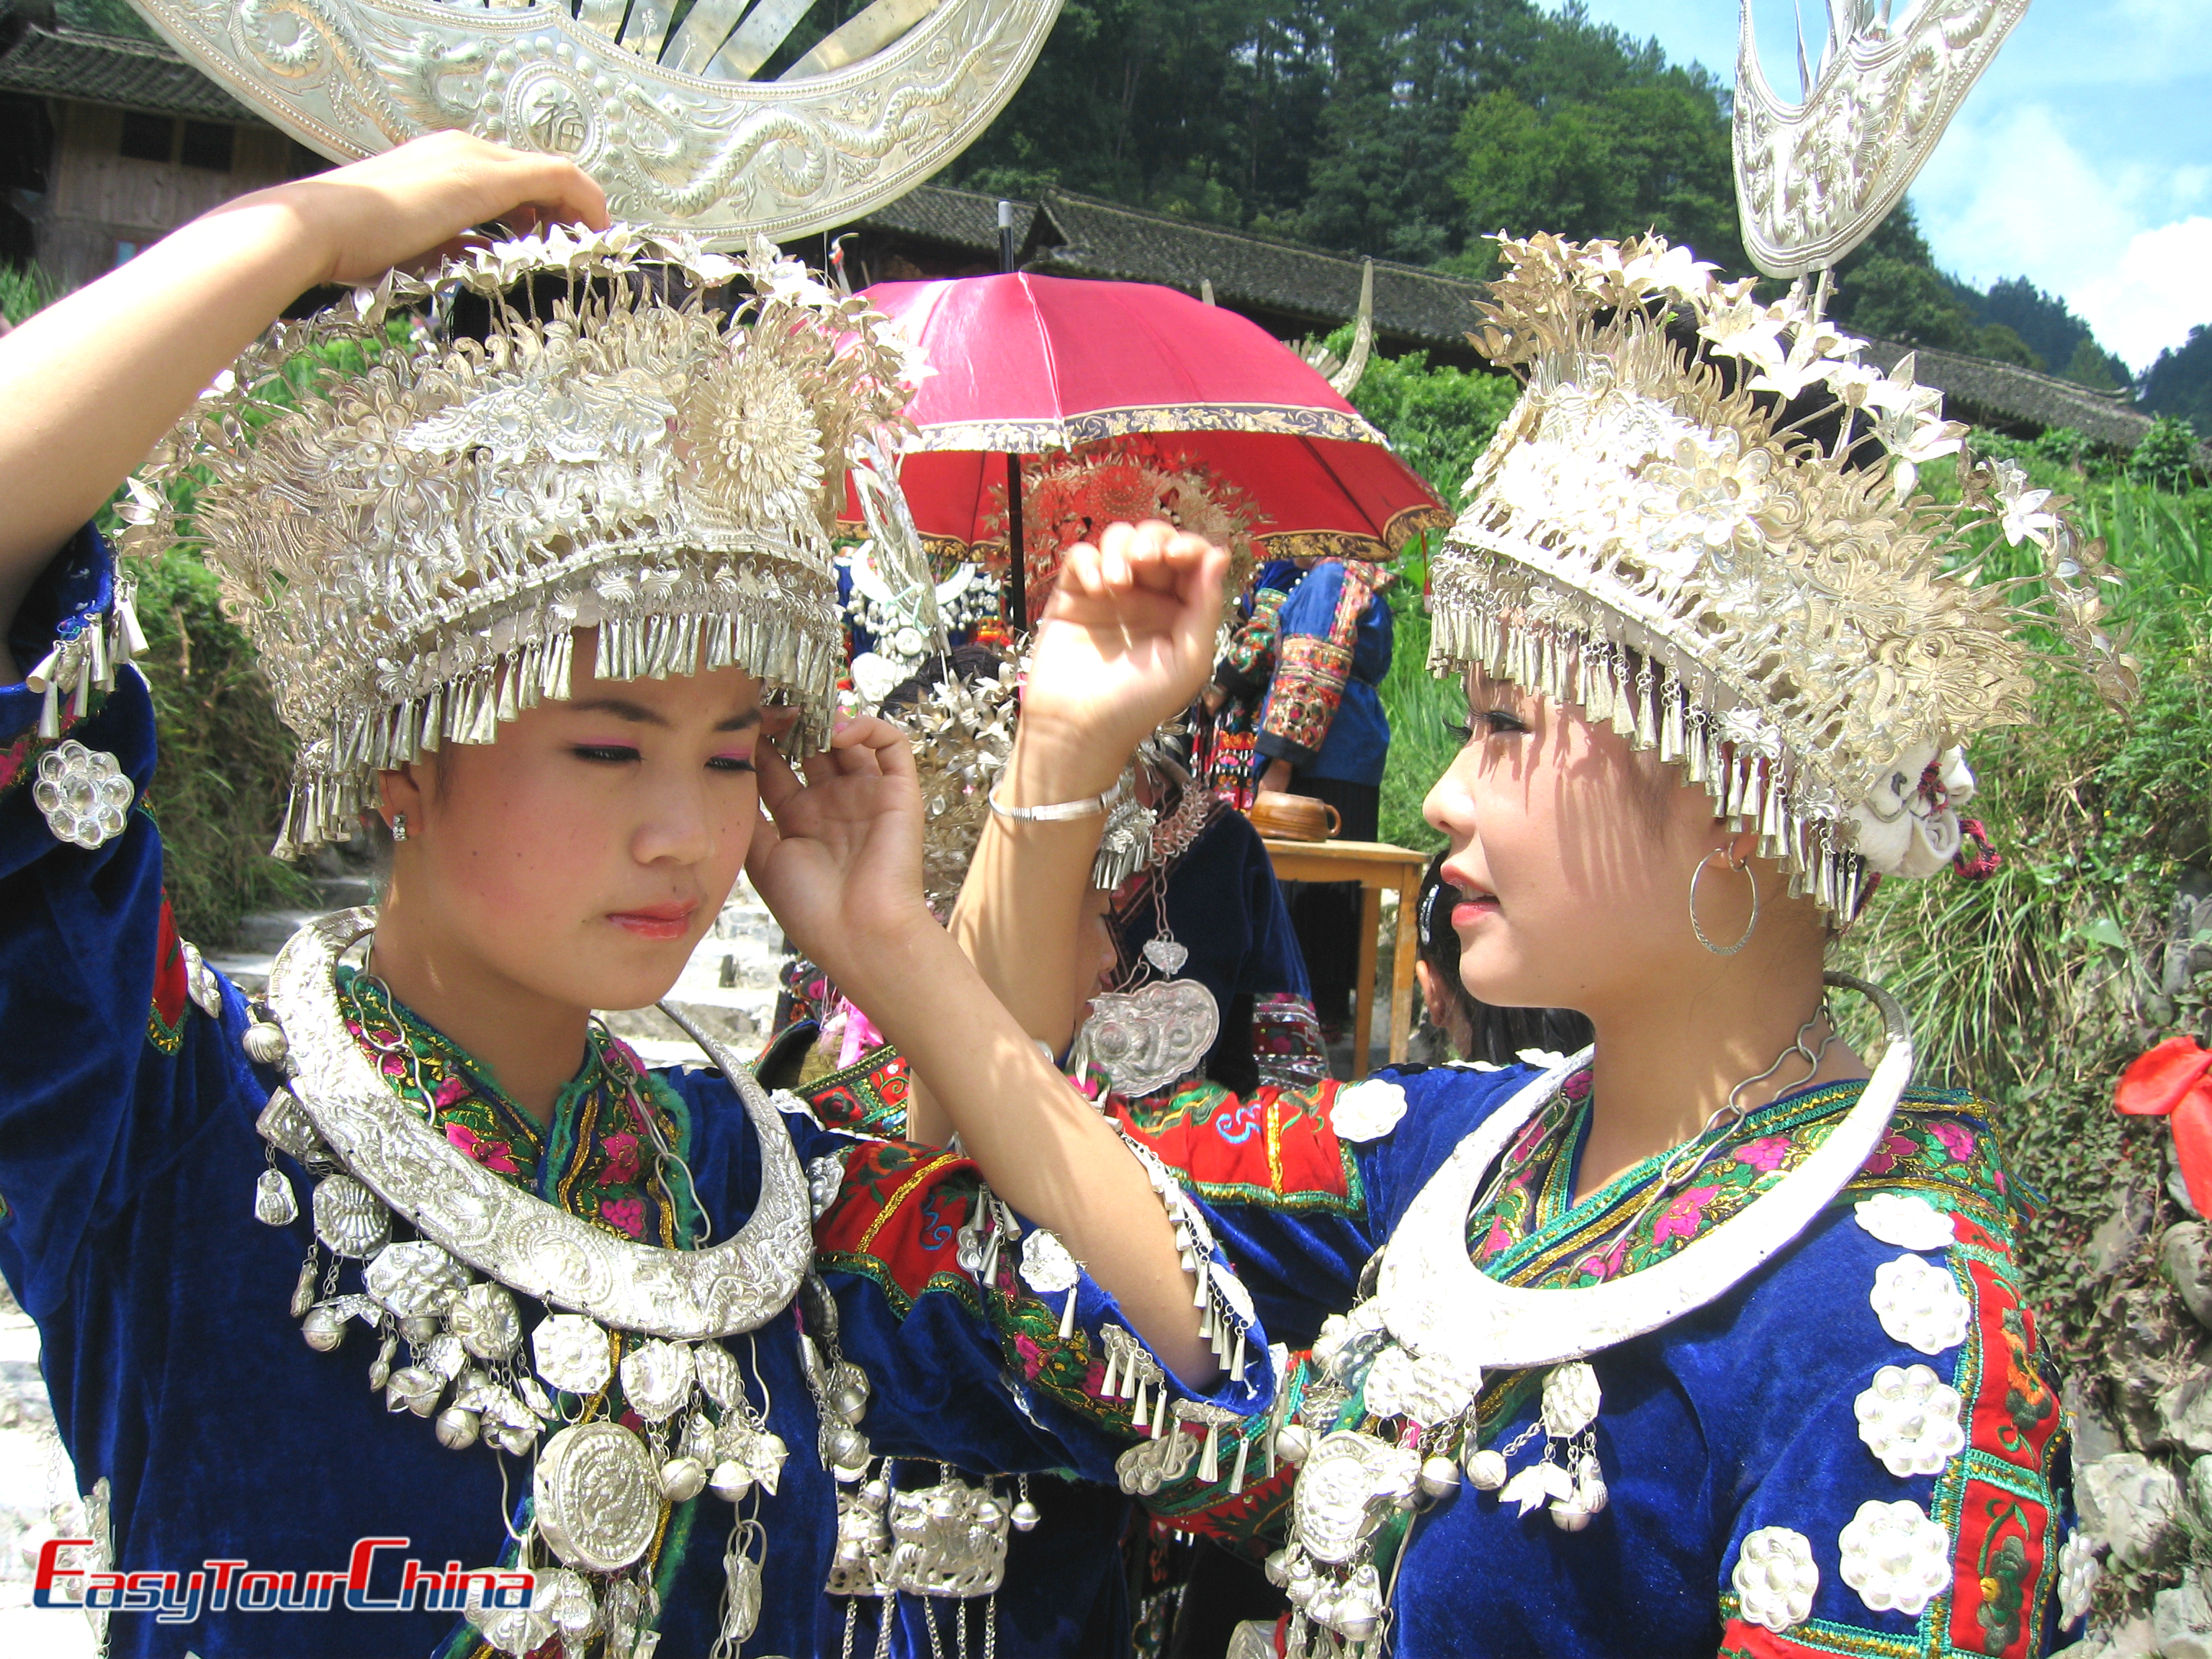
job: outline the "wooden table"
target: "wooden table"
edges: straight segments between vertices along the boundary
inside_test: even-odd
[[[1379,940],[1382,892],[1388,888],[1399,893],[1399,920],[1393,962],[1389,1060],[1404,1060],[1411,1032],[1412,1001],[1418,940],[1415,906],[1430,855],[1394,844],[1341,841],[1312,842],[1262,839],[1279,880],[1327,883],[1358,881],[1362,888],[1358,956],[1354,990],[1353,1065],[1355,1077],[1366,1074],[1371,1061],[1372,1011]]]

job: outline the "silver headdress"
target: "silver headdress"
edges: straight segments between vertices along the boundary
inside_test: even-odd
[[[854,449],[900,416],[902,357],[864,301],[837,295],[761,241],[741,260],[621,228],[587,235],[556,231],[476,250],[427,282],[397,273],[303,323],[277,325],[200,399],[132,482],[125,551],[155,555],[179,540],[198,544],[221,578],[225,610],[250,636],[300,748],[279,857],[349,836],[371,798],[374,775],[449,741],[487,743],[525,708],[569,695],[574,629],[598,628],[597,672],[604,678],[662,678],[735,664],[799,708],[801,745],[826,734],[840,651],[830,559],[836,493]],[[490,313],[483,339],[455,336],[453,301],[472,295]],[[752,289],[726,313],[708,297],[740,278]]]
[[[1495,283],[1476,342],[1496,362],[1523,373],[1528,390],[1474,470],[1465,511],[1433,566],[1435,666],[1474,664],[1543,695],[1570,701],[1705,785],[1826,908],[1848,919],[1869,873],[1930,874],[1959,850],[1956,806],[1972,786],[1955,749],[1978,731],[2027,720],[2038,653],[2018,630],[2036,626],[2063,639],[2114,697],[2131,689],[2133,666],[2106,629],[2098,586],[2112,577],[2051,496],[2008,463],[1960,459],[1961,503],[1943,506],[1917,484],[1919,464],[1960,452],[1966,428],[1942,419],[1938,393],[1915,384],[1910,356],[1887,375],[1861,361],[1861,343],[1814,317],[1800,295],[1769,305],[1661,240],[1575,244],[1542,236],[1503,244],[1509,270]],[[2040,578],[1978,582],[1966,532],[1987,525],[2040,552]],[[1668,335],[1670,316],[1698,336],[1696,356]],[[1802,430],[1824,416],[1841,428],[1825,447]]]
[[[1802,100],[1786,105],[1769,88],[1758,58],[1750,0],[1742,0],[1733,132],[1736,183],[1745,248],[1760,271],[1783,278],[1832,267],[1881,223],[1934,149],[1951,117],[2027,8],[2028,0],[1922,0],[1902,23],[1893,23],[1890,1],[1826,0],[1831,25],[1817,75],[1808,66],[1802,34],[1797,44]]]

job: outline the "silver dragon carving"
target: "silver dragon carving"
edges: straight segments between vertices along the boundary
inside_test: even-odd
[[[2027,9],[2028,0],[1923,0],[1893,20],[1890,0],[1827,0],[1829,35],[1816,72],[1808,63],[1801,33],[1798,47],[1802,100],[1793,106],[1772,92],[1759,65],[1750,0],[1741,0],[1739,66],[1733,123],[1735,179],[1746,250],[1757,268],[1772,277],[1791,277],[1833,266],[1876,228],[1905,193],[1968,92]]]
[[[759,234],[786,240],[846,223],[908,191],[957,156],[1001,108],[1028,72],[1059,10],[1060,0],[878,0],[820,40],[773,80],[751,79],[797,39],[812,0],[696,0],[672,28],[672,0],[550,0],[523,4],[465,4],[457,0],[133,0],[158,31],[198,69],[306,145],[340,161],[374,155],[432,130],[463,129],[514,146],[569,156],[604,187],[615,219],[727,244]]]

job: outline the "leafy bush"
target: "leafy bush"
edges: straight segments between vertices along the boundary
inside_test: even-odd
[[[1427,352],[1416,351],[1394,359],[1373,355],[1350,399],[1357,409],[1389,437],[1394,448],[1448,506],[1457,506],[1461,489],[1484,447],[1519,395],[1519,383],[1508,376],[1430,364]],[[1350,352],[1353,328],[1348,324],[1329,336],[1327,344],[1340,358]]]
[[[2178,490],[2188,489],[2197,460],[2194,434],[2185,421],[2162,415],[2156,419],[2129,459],[2129,474],[2135,481],[2158,488]]]
[[[173,550],[156,562],[138,564],[137,607],[149,647],[141,663],[153,691],[160,758],[147,799],[164,837],[166,883],[181,934],[204,945],[218,945],[234,938],[240,919],[258,909],[304,906],[311,897],[306,880],[295,868],[268,856],[282,818],[289,780],[293,740],[275,716],[270,688],[245,637],[219,611],[216,576],[188,552]]]

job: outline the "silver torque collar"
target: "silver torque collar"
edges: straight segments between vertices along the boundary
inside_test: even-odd
[[[761,1148],[761,1197],[751,1218],[726,1243],[696,1251],[662,1249],[615,1236],[499,1178],[401,1105],[362,1052],[337,1012],[333,975],[340,956],[376,922],[374,907],[328,914],[300,928],[273,963],[267,998],[289,1044],[290,1086],[315,1128],[347,1169],[427,1238],[507,1287],[623,1329],[680,1341],[752,1332],[789,1305],[812,1261],[809,1188],[781,1120],[750,1072],[710,1039],[707,1048],[738,1091]]]
[[[1868,995],[1881,1011],[1889,1041],[1857,1103],[1802,1165],[1735,1216],[1658,1264],[1598,1285],[1534,1290],[1503,1285],[1483,1273],[1469,1257],[1465,1233],[1473,1200],[1503,1149],[1590,1054],[1588,1049],[1539,1078],[1467,1137],[1423,1188],[1393,1232],[1380,1268],[1377,1304],[1390,1334],[1417,1356],[1434,1356],[1464,1371],[1532,1367],[1577,1359],[1656,1329],[1717,1299],[1796,1237],[1855,1176],[1882,1137],[1912,1073],[1913,1044],[1905,1015],[1898,1002],[1878,985],[1831,971],[1826,982]]]

